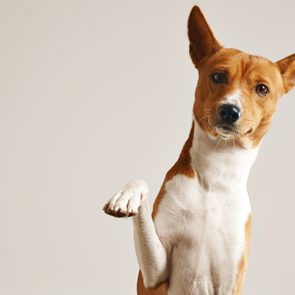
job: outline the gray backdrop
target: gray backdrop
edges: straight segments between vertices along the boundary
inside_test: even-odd
[[[133,245],[131,220],[117,220],[103,214],[101,208],[106,200],[128,180],[141,177],[150,184],[152,202],[167,170],[175,161],[190,129],[191,113],[197,74],[189,59],[186,26],[188,14],[195,1],[155,0],[145,1],[127,0],[123,1],[65,0],[36,1],[32,0],[0,1],[0,182],[0,295],[94,295],[135,294],[137,266]],[[253,209],[254,225],[250,263],[247,274],[245,295],[262,295],[295,294],[294,274],[295,252],[294,216],[295,118],[295,91],[282,98],[271,130],[266,137],[251,175],[249,186]],[[295,52],[294,30],[295,24],[294,14],[295,2],[291,0],[279,1],[209,1],[198,1],[220,41],[228,47],[236,47],[248,52],[276,60]]]

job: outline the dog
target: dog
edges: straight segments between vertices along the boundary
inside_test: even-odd
[[[189,136],[176,163],[167,173],[159,193],[154,203],[152,216],[148,206],[148,188],[144,180],[135,180],[130,182],[107,202],[103,209],[107,214],[117,217],[133,216],[135,248],[140,269],[137,286],[138,295],[241,295],[249,250],[251,230],[251,209],[247,189],[247,181],[250,170],[255,160],[262,139],[270,126],[279,98],[295,86],[295,54],[274,63],[264,58],[248,54],[236,49],[225,48],[217,41],[199,7],[195,6],[190,13],[188,21],[189,52],[192,61],[199,73],[199,77],[195,93],[192,125]]]

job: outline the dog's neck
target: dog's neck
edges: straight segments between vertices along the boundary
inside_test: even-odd
[[[192,144],[190,151],[190,155],[192,160],[192,164],[198,176],[201,185],[208,191],[218,191],[231,192],[242,189],[246,189],[247,182],[250,170],[255,160],[259,147],[247,149],[235,144],[233,140],[226,140],[218,138],[211,138],[206,132],[202,130],[198,123],[194,119],[194,126]]]

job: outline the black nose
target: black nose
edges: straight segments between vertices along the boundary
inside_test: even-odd
[[[232,124],[237,121],[240,117],[240,110],[237,106],[229,104],[224,104],[219,108],[219,112],[220,118],[222,123],[228,124]]]

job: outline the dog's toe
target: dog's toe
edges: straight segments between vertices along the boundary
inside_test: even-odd
[[[138,214],[141,205],[145,195],[147,194],[148,189],[146,184],[142,181],[137,180],[129,183],[119,192],[112,197],[107,204],[103,207],[103,211],[107,214],[116,217],[130,217]]]

